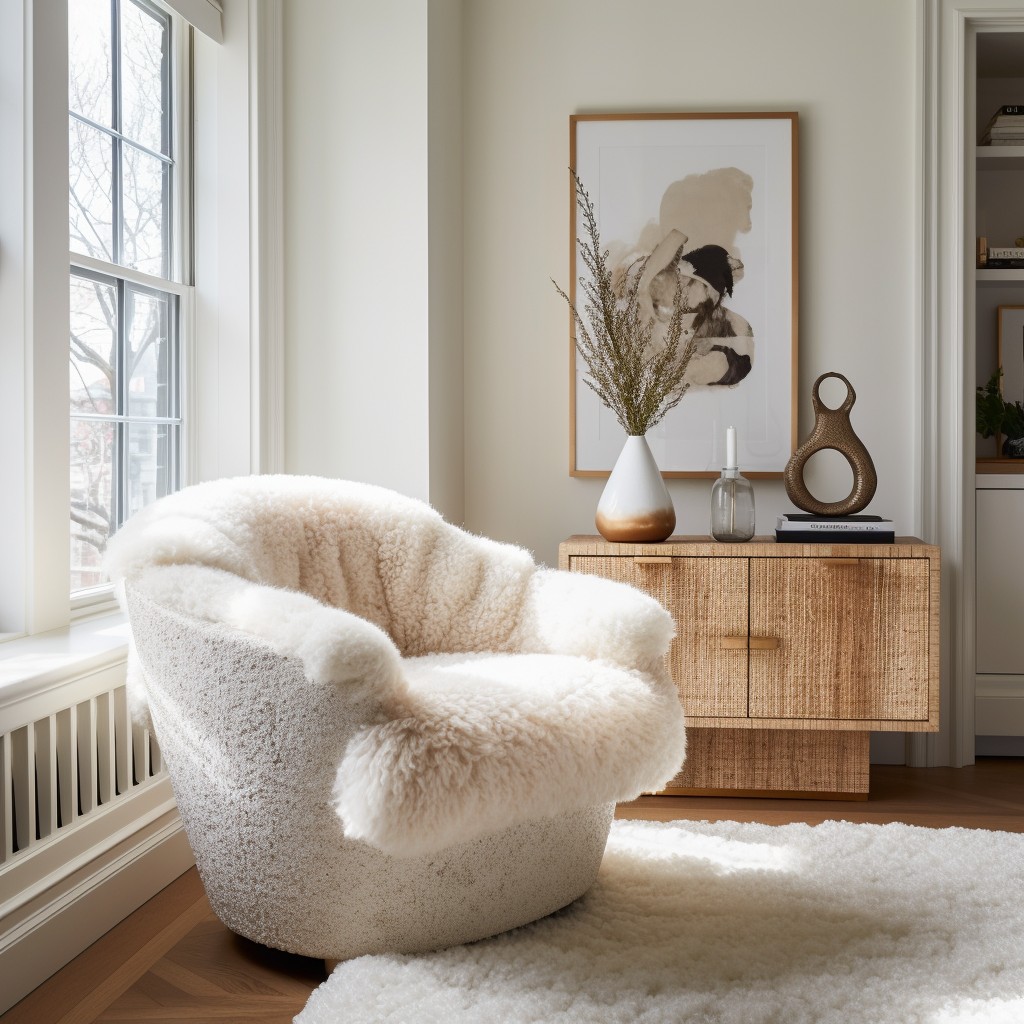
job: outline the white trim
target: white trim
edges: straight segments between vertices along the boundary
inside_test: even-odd
[[[45,895],[33,912],[0,936],[0,1012],[4,1012],[195,863],[176,810],[170,810],[95,859]]]
[[[170,782],[166,774],[134,788],[132,793],[93,811],[85,818],[78,821],[67,834],[57,831],[50,837],[36,843],[27,851],[17,854],[4,869],[5,891],[10,885],[10,894],[0,905],[0,920],[4,925],[0,935],[0,955],[27,928],[26,919],[38,919],[39,909],[26,913],[26,909],[38,905],[41,899],[46,906],[53,902],[49,892],[57,889],[64,881],[123,844],[155,822],[175,821],[178,817]],[[12,928],[8,924],[15,919],[22,923]]]
[[[0,646],[0,733],[18,728],[50,713],[58,706],[64,707],[124,683],[129,636],[129,627],[123,614],[117,613],[30,637],[19,638]]]
[[[173,280],[154,276],[123,266],[78,253],[72,252],[69,256],[69,265],[72,269],[76,268],[101,274],[108,277],[120,279],[132,284],[180,296],[187,294],[191,288]]]
[[[937,176],[937,72],[935,59],[937,21],[929,15],[924,0],[917,0],[916,53],[918,72],[915,112],[917,127],[915,147],[916,175],[919,187],[917,209],[915,213],[918,244],[918,257],[914,277],[916,335],[919,375],[916,383],[920,426],[914,452],[916,489],[914,515],[922,538],[934,541],[939,535],[938,512],[938,478],[932,470],[936,457],[935,446],[938,435],[938,376],[935,305],[937,273],[937,224],[932,212],[936,204]],[[922,765],[928,762],[928,735],[907,734],[907,764]],[[940,666],[947,664],[944,652],[940,657]],[[946,630],[942,630],[944,651]]]
[[[24,239],[25,293],[24,343],[27,351],[25,386],[27,411],[24,436],[28,454],[25,508],[28,562],[26,567],[27,619],[22,629],[30,634],[66,624],[69,613],[68,544],[55,545],[55,537],[67,538],[70,484],[68,430],[66,418],[54,415],[54,402],[62,397],[66,407],[70,310],[67,255],[68,247],[67,195],[68,185],[67,73],[54,74],[54,68],[68,68],[67,0],[22,0],[25,17],[25,95],[24,184],[26,233]]]
[[[0,272],[0,360],[4,369],[0,376],[0,436],[9,439],[27,438],[28,349],[25,344],[28,322],[29,277],[24,257],[30,226],[28,207],[17,199],[28,195],[25,180],[28,142],[32,125],[26,51],[29,28],[25,2],[0,2],[0,84],[7,100],[0,107],[0,187],[9,201],[0,202],[0,237],[3,241],[2,268]],[[0,445],[0,477],[5,483],[5,500],[0,503],[0,535],[3,539],[3,584],[0,588],[0,640],[23,633],[27,630],[28,522],[28,447],[10,442]]]
[[[283,4],[282,0],[249,0],[250,55],[251,133],[250,187],[253,198],[250,252],[251,280],[251,317],[254,351],[251,404],[256,416],[252,431],[252,464],[256,472],[279,473],[285,469],[284,432],[285,413],[284,296],[284,241]]]
[[[179,15],[186,21],[218,43],[222,43],[224,38],[222,5],[219,0],[158,0],[165,6]]]

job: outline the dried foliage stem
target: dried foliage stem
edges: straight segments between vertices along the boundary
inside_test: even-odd
[[[651,344],[655,326],[654,316],[644,318],[640,310],[639,287],[649,257],[640,258],[629,268],[624,296],[616,297],[608,262],[610,253],[601,246],[594,205],[578,176],[571,170],[575,186],[576,202],[586,228],[587,239],[576,238],[580,257],[589,274],[577,279],[584,296],[585,317],[557,282],[551,281],[570,308],[574,328],[573,343],[589,372],[584,381],[614,414],[628,436],[644,435],[678,404],[690,386],[683,381],[695,348],[695,336],[701,317],[700,313],[680,353],[686,313],[682,299],[682,284],[677,282],[673,311],[666,330],[665,346],[653,352]]]

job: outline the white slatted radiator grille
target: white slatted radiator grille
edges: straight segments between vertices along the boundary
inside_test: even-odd
[[[69,830],[93,812],[121,800],[164,771],[158,745],[148,730],[133,723],[128,713],[126,690],[122,684],[0,735],[0,828],[2,832],[1,864],[7,864],[38,843]]]

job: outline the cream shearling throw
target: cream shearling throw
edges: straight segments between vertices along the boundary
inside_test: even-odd
[[[538,568],[526,551],[468,534],[446,523],[427,505],[374,486],[304,477],[263,476],[201,484],[160,500],[135,516],[110,543],[106,570],[161,606],[260,637],[279,655],[299,661],[309,678],[330,684],[371,709],[364,727],[351,736],[336,772],[335,803],[346,833],[397,857],[423,855],[525,821],[617,801],[660,787],[679,770],[685,744],[682,711],[664,660],[674,629],[668,613],[648,595],[602,579]],[[146,714],[146,679],[134,658],[129,678],[134,714]]]
[[[1024,836],[1010,833],[829,822],[818,826],[691,822],[654,823],[617,821],[613,825],[598,880],[585,897],[558,913],[504,935],[430,954],[365,956],[342,964],[312,996],[295,1024],[477,1024],[494,1021],[521,1024],[1021,1024],[1024,1011]]]

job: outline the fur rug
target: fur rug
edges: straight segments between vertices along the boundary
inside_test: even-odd
[[[296,1024],[477,1024],[490,1021],[520,1024],[918,1024],[1017,1024],[1024,1019],[1024,836],[1008,833],[830,822],[817,826],[740,824],[615,822],[597,884],[584,898],[554,916],[491,939],[430,954],[368,956],[342,963],[310,999]]]

